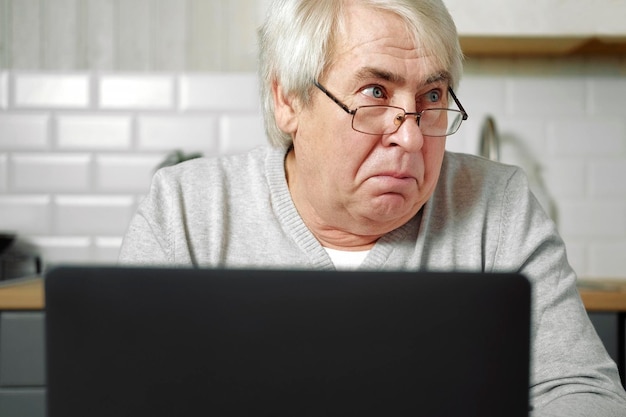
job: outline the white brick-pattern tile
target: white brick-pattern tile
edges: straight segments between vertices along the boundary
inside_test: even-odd
[[[132,117],[129,115],[105,115],[93,114],[76,114],[60,115],[57,120],[56,125],[56,129],[57,145],[59,149],[68,150],[94,150],[98,151],[113,150],[129,150],[132,145]]]
[[[14,232],[29,234],[44,234],[52,232],[52,222],[51,197],[44,194],[38,195],[0,195],[0,230]]]
[[[601,277],[617,279],[624,279],[623,267],[624,269],[624,254],[626,254],[626,239],[618,239],[592,243],[590,246],[589,267],[587,275],[591,277]]]
[[[0,149],[5,150],[44,150],[48,148],[49,142],[49,126],[50,118],[48,114],[42,113],[38,114],[34,113],[0,113]]]
[[[56,265],[63,264],[83,264],[93,262],[93,254],[91,238],[87,237],[65,236],[32,236],[28,239],[40,249],[41,255],[46,268],[50,268]]]
[[[585,201],[583,202],[563,202],[560,207],[559,215],[560,221],[560,227],[564,237],[569,236],[580,238],[585,237],[597,239],[598,238],[618,238],[625,235],[626,227],[626,200],[616,204],[609,201]]]
[[[588,170],[586,161],[582,158],[561,158],[553,160],[543,166],[543,175],[547,188],[555,198],[562,199],[578,199],[583,200],[587,192],[587,186]]]
[[[584,115],[586,108],[586,90],[584,78],[569,77],[561,79],[552,77],[543,78],[539,76],[535,77],[520,77],[508,81],[506,93],[508,114],[518,116],[533,116],[539,118],[552,118],[550,117]]]
[[[233,115],[226,115],[221,118],[220,123],[220,154],[231,154],[243,152],[251,149],[255,147],[267,144],[263,123],[263,118],[259,115],[243,115],[239,116]]]
[[[89,192],[91,181],[91,154],[66,154],[56,153],[52,154],[38,153],[29,154],[21,153],[12,155],[12,189],[21,192]]]
[[[138,149],[144,151],[169,151],[174,148],[189,152],[201,152],[207,154],[216,154],[218,150],[218,133],[217,118],[212,115],[155,115],[153,116],[140,116],[138,120]]]
[[[181,109],[185,110],[250,111],[256,111],[260,108],[257,77],[251,74],[236,74],[229,74],[187,75],[181,77],[180,84],[180,97]]]
[[[104,75],[99,79],[98,100],[98,104],[101,109],[123,109],[128,110],[139,109],[162,110],[173,110],[175,103],[175,84],[174,77],[169,75]]]
[[[135,208],[133,196],[113,196],[91,195],[70,196],[60,195],[55,198],[54,222],[57,233],[64,235],[86,235],[119,236],[125,233]]]
[[[612,200],[616,202],[626,203],[626,163],[623,158],[614,158],[596,159],[590,162],[589,177],[590,197],[595,199],[599,198],[607,200]]]
[[[590,114],[603,117],[603,116],[612,115],[620,117],[623,119],[625,115],[624,102],[626,95],[626,78],[622,77],[608,77],[601,79],[593,79],[588,83],[589,107]]]
[[[164,160],[165,155],[145,155],[141,154],[133,155],[100,155],[96,157],[96,190],[100,192],[129,193],[145,193],[148,191],[151,179],[159,163]]]
[[[548,124],[548,150],[551,155],[568,156],[605,156],[623,153],[626,149],[626,143],[624,139],[626,135],[626,117],[621,120],[617,118],[587,119],[582,120],[574,118],[557,120]]]
[[[94,249],[93,260],[99,264],[116,264],[122,243],[122,237],[96,237],[94,243]]]
[[[14,76],[14,104],[16,108],[24,109],[29,108],[47,108],[54,109],[77,108],[87,108],[90,104],[90,77],[85,74],[53,74],[19,73]]]
[[[476,76],[469,82],[461,81],[459,87],[455,92],[466,110],[475,119],[474,114],[481,115],[477,112],[488,113],[500,112],[505,108],[506,102],[506,78],[502,77],[490,76],[486,77]]]

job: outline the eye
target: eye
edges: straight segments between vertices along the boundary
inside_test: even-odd
[[[426,98],[429,103],[438,103],[441,99],[441,94],[439,90],[432,90],[426,94]]]
[[[384,89],[380,86],[370,86],[360,91],[365,95],[377,99],[382,99],[386,97],[386,95]]]

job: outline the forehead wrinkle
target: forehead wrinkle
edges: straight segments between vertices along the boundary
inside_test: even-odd
[[[408,82],[405,77],[399,74],[383,69],[372,67],[365,67],[357,72],[356,77],[359,80],[365,80],[373,78],[380,79],[400,85],[404,85]],[[443,70],[430,74],[420,86],[424,86],[440,82],[449,82],[451,76],[449,72]]]

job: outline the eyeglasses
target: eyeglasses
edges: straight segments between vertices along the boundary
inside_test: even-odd
[[[361,133],[373,135],[385,135],[395,133],[408,117],[414,117],[423,135],[431,137],[443,137],[451,135],[457,132],[462,122],[468,119],[468,115],[454,93],[452,88],[448,87],[448,91],[460,110],[444,108],[430,108],[417,112],[406,112],[403,108],[383,105],[367,105],[351,109],[332,94],[324,87],[315,80],[313,84],[346,112],[352,116],[352,129]]]

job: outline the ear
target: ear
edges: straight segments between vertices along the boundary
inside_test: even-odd
[[[285,95],[281,85],[279,85],[277,81],[274,81],[272,85],[272,91],[274,103],[274,110],[276,123],[279,129],[288,134],[295,135],[298,127],[298,122],[297,109],[292,98]]]

